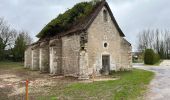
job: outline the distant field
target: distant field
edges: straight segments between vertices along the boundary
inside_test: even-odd
[[[155,74],[152,72],[136,69],[132,71],[126,72],[122,72],[112,73],[114,74],[109,76],[112,77],[121,78],[117,80],[106,81],[86,83],[81,82],[74,78],[68,77],[65,78],[61,77],[52,77],[47,74],[41,74],[37,71],[31,71],[28,69],[24,69],[23,67],[23,63],[9,62],[0,62],[0,100],[6,100],[11,99],[22,100],[25,96],[25,85],[24,81],[27,79],[30,81],[29,86],[29,99],[32,100],[54,100],[59,99],[74,100],[76,99],[85,100],[135,100],[141,98],[145,92],[147,88],[147,86]]]
[[[15,68],[13,69],[18,68],[22,68],[24,65],[24,63],[20,62],[11,62],[5,61],[7,62],[0,62],[0,69],[5,68],[6,69],[11,68]]]

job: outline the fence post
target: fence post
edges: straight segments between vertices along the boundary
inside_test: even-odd
[[[28,86],[29,82],[30,81],[26,80],[26,100],[28,100]]]

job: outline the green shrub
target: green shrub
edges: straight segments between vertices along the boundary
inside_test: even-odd
[[[146,49],[144,55],[144,62],[145,64],[152,65],[160,61],[160,57],[159,54],[155,53],[152,49]]]
[[[154,51],[151,49],[147,49],[145,50],[144,59],[144,63],[146,64],[153,65],[154,63]]]
[[[154,63],[156,63],[160,61],[160,55],[159,54],[155,54]]]

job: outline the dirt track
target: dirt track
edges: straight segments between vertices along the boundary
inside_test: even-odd
[[[11,68],[5,68],[0,66],[0,100],[24,100],[25,98],[25,82],[27,78],[29,81],[29,96],[30,100],[36,100],[43,95],[43,96],[48,95],[50,95],[50,89],[52,89],[54,87],[58,89],[68,85],[71,83],[78,81],[73,78],[67,78],[56,76],[54,76],[52,77],[47,74],[41,74],[37,71],[31,71],[27,69],[24,69],[22,64],[22,66],[14,68],[10,67]]]
[[[40,72],[38,71],[32,71],[28,69],[24,69],[23,64],[20,64],[22,65],[16,63],[12,64],[8,64],[4,63],[3,66],[0,62],[0,100],[25,100],[25,82],[28,78],[29,82],[29,100],[42,100],[41,97],[44,100],[50,100],[48,99],[56,95],[62,96],[65,97],[60,93],[63,92],[63,89],[71,84],[79,82],[88,83],[93,81],[91,80],[84,81],[76,80],[78,79],[72,77],[54,76],[49,76],[49,74],[40,74]],[[118,79],[116,78],[103,77],[98,78],[96,77],[95,81],[113,80]],[[60,98],[62,98],[61,96]],[[45,98],[46,97],[48,98]]]
[[[170,100],[170,60],[165,60],[159,65],[161,66],[146,66],[142,64],[135,64],[134,67],[143,69],[155,72],[156,73],[155,77],[151,83],[149,87],[149,90],[146,96],[146,100]]]

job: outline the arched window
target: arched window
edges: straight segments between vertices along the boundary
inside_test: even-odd
[[[108,20],[108,15],[106,10],[103,10],[103,16],[104,22],[107,22]]]

